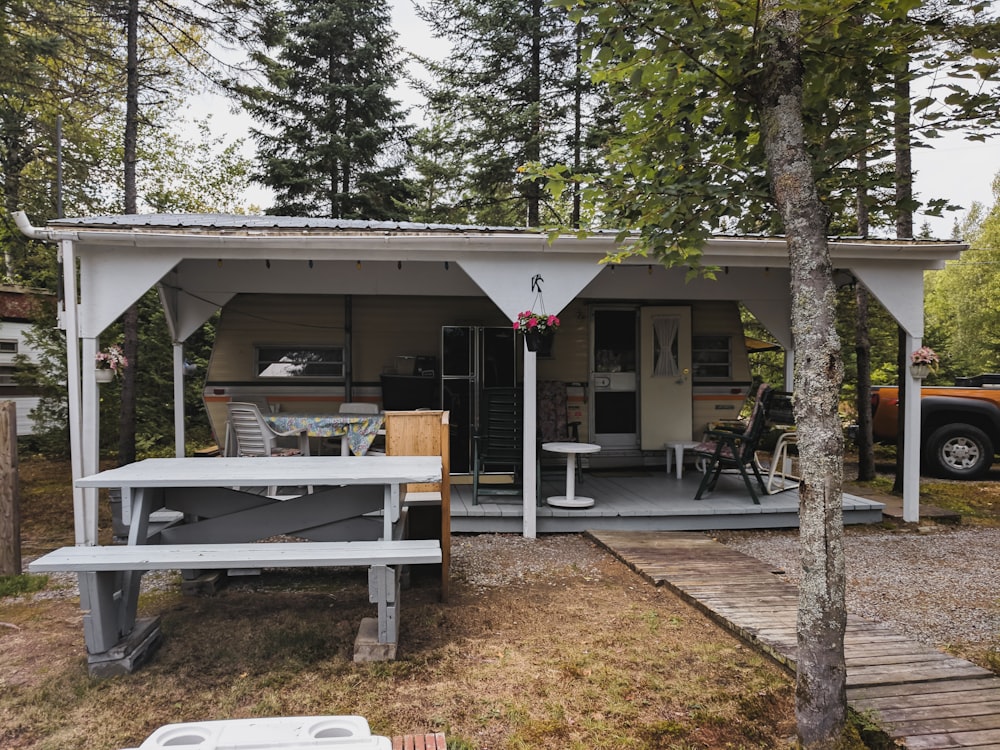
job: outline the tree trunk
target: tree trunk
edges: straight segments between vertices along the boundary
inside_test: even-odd
[[[136,176],[138,121],[138,92],[139,86],[138,63],[138,42],[139,0],[129,0],[127,21],[126,100],[126,116],[124,138],[124,214],[137,214],[137,191]],[[118,465],[124,465],[135,461],[136,407],[138,352],[138,308],[133,304],[126,312],[123,319],[124,341],[123,352],[129,363],[122,373],[121,405],[119,419]]]
[[[869,294],[867,288],[858,282],[855,290],[856,312],[855,347],[857,379],[856,388],[856,406],[858,433],[856,438],[858,457],[858,471],[857,480],[862,481],[870,481],[875,478],[874,443],[872,427],[871,384],[871,349],[869,333]],[[858,157],[857,168],[863,181],[858,191],[857,203],[858,231],[859,237],[867,239],[869,230],[869,217],[867,201],[868,194],[866,183],[868,177],[867,156],[863,151]]]
[[[541,66],[542,52],[542,14],[543,4],[541,0],[531,0],[532,23],[531,28],[531,50],[528,95],[528,103],[530,115],[530,129],[525,149],[525,156],[528,162],[539,162],[541,157],[542,118]],[[526,185],[527,199],[526,226],[537,227],[541,225],[540,210],[542,187],[538,180],[529,180]]]
[[[575,44],[574,49],[575,63],[574,95],[573,116],[574,122],[573,145],[573,174],[580,174],[582,165],[583,113],[583,104],[584,72],[582,55],[583,47],[583,22],[577,22],[575,30]],[[572,184],[572,206],[570,224],[575,229],[580,228],[581,212],[581,186],[575,179]]]
[[[762,45],[764,64],[758,93],[766,158],[772,190],[782,218],[789,251],[792,301],[792,331],[797,355],[794,386],[802,477],[800,488],[800,538],[802,577],[800,585],[797,636],[796,713],[799,739],[805,748],[834,748],[839,742],[846,723],[846,674],[843,645],[846,622],[842,508],[843,439],[837,409],[843,370],[835,324],[835,289],[826,236],[826,225],[805,143],[802,116],[802,66],[800,58],[800,16],[779,0],[765,0],[762,5]]]

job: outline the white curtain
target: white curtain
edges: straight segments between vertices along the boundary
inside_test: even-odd
[[[675,316],[663,316],[653,318],[654,344],[655,359],[653,371],[653,376],[670,377],[677,377],[680,373],[679,367],[675,354],[675,347],[679,329],[679,318]]]

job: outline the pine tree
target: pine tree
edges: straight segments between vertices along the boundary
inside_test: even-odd
[[[261,57],[267,85],[240,88],[246,109],[264,128],[251,130],[262,163],[254,179],[274,189],[277,197],[271,213],[369,219],[405,219],[404,205],[412,191],[402,176],[409,128],[404,122],[405,112],[389,94],[401,71],[388,4],[383,0],[292,0],[284,12],[284,23],[272,45],[278,50],[275,58]]]
[[[574,155],[586,138],[593,106],[590,84],[579,74],[577,25],[569,20],[565,10],[539,0],[432,0],[418,11],[436,35],[452,43],[449,59],[439,63],[425,62],[435,81],[426,91],[432,113],[457,125],[451,151],[462,156],[469,166],[463,191],[465,206],[472,221],[491,224],[539,226],[542,222],[569,221],[569,210],[565,216],[546,214],[539,183],[519,180],[518,169],[528,162],[579,164]],[[578,118],[584,126],[576,128]]]

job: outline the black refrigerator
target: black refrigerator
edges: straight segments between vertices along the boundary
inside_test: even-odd
[[[450,456],[452,473],[467,473],[471,471],[473,459],[473,437],[478,427],[480,396],[484,388],[499,387],[514,387],[518,379],[518,339],[511,327],[444,326],[441,335],[441,403],[443,409],[450,411]]]

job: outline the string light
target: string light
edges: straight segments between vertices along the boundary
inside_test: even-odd
[[[649,266],[648,264],[648,274],[651,275],[653,274],[653,267],[651,263]]]
[[[401,261],[397,261],[397,270],[401,270],[402,266],[402,262]]]
[[[271,267],[271,262],[268,258],[266,261],[265,259],[266,268],[270,269]]]
[[[448,261],[446,261],[445,260],[444,265],[445,270],[449,270],[450,269],[450,265]]]
[[[361,270],[362,266],[362,262],[359,260],[356,261],[356,266],[357,270]]]
[[[308,262],[308,265],[311,270],[314,266],[314,262],[311,258]]]

